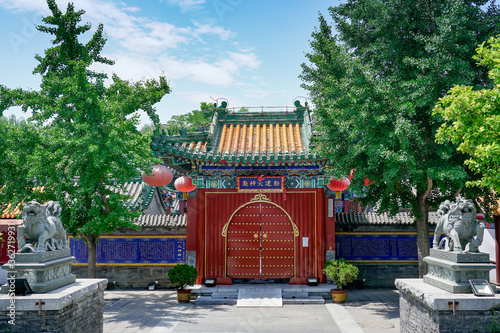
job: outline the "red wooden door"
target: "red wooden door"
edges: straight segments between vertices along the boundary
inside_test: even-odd
[[[251,203],[238,209],[233,215],[227,227],[226,247],[227,251],[227,276],[234,278],[260,279],[260,203]]]
[[[236,210],[224,228],[222,234],[226,236],[227,276],[233,278],[241,278],[261,280],[277,278],[290,278],[295,276],[295,236],[298,236],[298,230],[289,216],[283,209],[262,195],[258,196]]]
[[[269,203],[261,203],[261,254],[262,262],[261,275],[262,279],[283,278],[289,278],[294,277],[294,257],[295,241],[293,224],[286,212],[276,205]]]

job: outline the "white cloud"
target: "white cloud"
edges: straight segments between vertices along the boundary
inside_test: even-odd
[[[193,108],[194,107],[195,108],[199,107],[199,106],[201,102],[206,102],[213,103],[215,102],[211,99],[214,98],[218,98],[216,97],[220,92],[213,91],[207,92],[209,91],[180,91],[175,94],[178,96]]]
[[[121,53],[119,54],[107,54],[106,57],[115,60],[115,66],[96,65],[93,69],[110,73],[111,71],[116,73],[122,78],[136,81],[145,78],[149,79],[156,78],[160,75],[166,75],[167,79],[175,81],[182,79],[215,86],[227,86],[234,83],[236,74],[241,70],[248,68],[254,68],[258,63],[254,54],[244,54],[230,53],[226,56],[212,63],[202,59],[192,60],[180,60],[169,56],[158,57],[143,55],[133,55]]]
[[[124,8],[127,4],[112,2],[108,0],[79,0],[76,5],[76,10],[83,8],[86,12],[83,17],[83,22],[89,21],[95,26],[102,22],[109,41],[121,49],[108,49],[106,57],[116,60],[115,66],[104,66],[96,65],[95,68],[107,72],[114,71],[123,79],[137,80],[144,78],[156,78],[163,73],[171,80],[186,80],[216,86],[236,85],[242,71],[259,67],[260,63],[256,55],[247,49],[243,52],[238,50],[238,46],[231,45],[234,35],[231,31],[219,26],[194,22],[187,26],[180,27],[169,23],[129,14],[140,11],[138,7],[128,7]],[[9,10],[30,11],[43,11],[46,16],[47,7],[44,0],[0,0],[0,6]],[[214,36],[228,47],[235,50],[218,54],[209,51],[201,53],[202,57],[194,58],[198,53],[189,51],[194,48],[199,51],[204,36]],[[174,4],[184,7],[194,6],[203,4],[205,0],[171,0]],[[182,58],[176,58],[168,52],[174,48],[178,54],[180,45],[186,46],[187,51]],[[60,9],[64,11],[66,7],[65,0],[57,0]]]
[[[122,10],[134,13],[137,12],[141,11],[141,9],[137,7],[123,7]]]
[[[223,28],[219,26],[214,26],[207,24],[202,24],[198,22],[192,22],[195,27],[193,34],[195,36],[199,36],[205,34],[211,34],[216,35],[222,40],[227,40],[231,37],[232,33],[232,32]]]
[[[234,63],[238,66],[240,66],[252,68],[256,68],[260,66],[260,62],[257,58],[255,54],[244,52],[246,53],[227,52]]]
[[[169,3],[174,5],[178,5],[184,13],[184,11],[199,9],[203,3],[204,4],[207,0],[168,0]],[[160,0],[160,3],[164,1]]]
[[[45,14],[50,13],[45,0],[0,0],[0,6],[10,10],[22,12],[30,11],[36,11],[41,12]]]

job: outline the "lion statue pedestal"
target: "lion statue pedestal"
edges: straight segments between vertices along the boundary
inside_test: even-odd
[[[489,254],[479,252],[478,247],[482,244],[484,228],[477,222],[475,206],[473,202],[459,196],[455,202],[446,201],[440,205],[438,212],[439,219],[434,236],[433,246],[430,250],[430,256],[423,258],[428,265],[428,273],[424,277],[422,281],[452,293],[473,293],[468,280],[472,279],[485,279],[489,281],[489,271],[496,266],[490,263]],[[440,236],[445,235],[440,241]]]
[[[34,293],[45,293],[72,283],[76,281],[76,275],[71,273],[71,263],[75,260],[68,247],[66,233],[59,218],[61,210],[59,203],[52,201],[42,205],[35,201],[30,201],[24,205],[22,216],[23,224],[18,227],[18,251],[2,268],[8,271],[8,278],[26,278],[31,288]],[[1,287],[2,293],[7,293],[9,289],[8,284]]]

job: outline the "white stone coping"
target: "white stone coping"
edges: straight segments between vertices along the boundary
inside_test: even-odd
[[[395,282],[396,288],[400,290],[400,296],[402,292],[409,297],[414,299],[422,303],[429,308],[436,311],[449,311],[453,309],[449,304],[449,302],[455,302],[455,311],[486,311],[491,309],[500,307],[500,294],[495,294],[495,296],[484,296],[478,297],[471,293],[459,293],[461,294],[451,293],[426,283],[421,279],[396,279]]]
[[[444,259],[427,256],[423,260],[428,263],[441,267],[455,271],[460,269],[463,270],[490,270],[496,268],[495,264],[488,262],[483,263],[461,262],[453,262]]]
[[[45,311],[56,310],[60,310],[68,306],[84,297],[94,293],[100,290],[103,291],[107,284],[107,279],[78,279],[73,283],[68,285],[43,294],[31,294],[24,296],[19,296],[11,297],[7,294],[0,294],[0,311],[9,311],[9,307],[13,298],[15,301],[15,311],[38,311],[40,306],[35,304],[40,301],[46,303],[41,306],[41,310]]]
[[[325,293],[330,294],[330,290],[336,288],[336,284],[319,284],[316,286],[299,285],[279,284],[234,284],[232,285],[217,285],[213,287],[208,287],[201,285],[188,286],[188,289],[191,289],[192,294],[200,294],[225,293],[238,293],[238,289],[250,289],[257,288],[262,289],[267,288],[272,289],[276,288],[281,289],[283,293],[290,292],[298,292],[321,293]]]

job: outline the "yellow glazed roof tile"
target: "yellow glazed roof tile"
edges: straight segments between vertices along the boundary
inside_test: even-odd
[[[0,218],[5,219],[10,219],[14,218],[22,212],[20,208],[20,206],[18,206],[14,209],[12,211],[12,206],[13,205],[9,204],[6,209],[1,212]]]
[[[271,151],[275,153],[296,152],[298,155],[303,149],[302,138],[299,124],[293,124],[262,124],[244,124],[230,125],[224,124],[222,128],[221,135],[218,147],[218,151],[224,154],[243,154],[248,153],[261,155],[262,154],[269,154]]]

